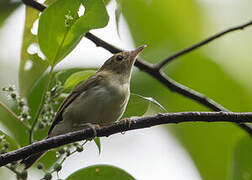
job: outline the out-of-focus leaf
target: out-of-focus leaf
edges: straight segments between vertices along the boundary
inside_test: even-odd
[[[236,145],[234,149],[231,165],[230,174],[228,179],[233,180],[248,180],[252,178],[252,157],[251,153],[252,151],[252,142],[251,137],[245,137],[247,138],[242,138]]]
[[[22,146],[27,145],[28,139],[26,139],[28,135],[27,129],[24,126],[22,122],[15,119],[11,116],[10,115],[7,111],[2,108],[0,108],[0,122],[1,126],[3,126],[7,129],[3,132],[6,134],[16,141],[16,143]]]
[[[35,32],[35,25],[34,25],[39,16],[39,11],[35,9],[30,7],[26,7],[26,14],[24,31],[23,36],[23,40],[22,47],[20,64],[19,69],[19,87],[21,96],[26,96],[29,91],[48,67],[48,63],[44,60],[38,55],[39,50],[37,42],[37,35],[33,34],[31,31],[32,28]]]
[[[149,102],[138,96],[131,93],[129,101],[125,112],[122,118],[128,118],[134,116],[141,116],[145,113],[148,108],[149,104]]]
[[[150,1],[140,0],[122,0],[122,12],[129,26],[135,45],[145,44],[149,45],[141,55],[147,61],[155,63],[169,56],[172,50],[174,52],[184,48],[193,43],[201,40],[200,36],[202,32],[202,15],[199,10],[199,6],[197,0],[183,0],[178,3],[175,1],[169,0],[165,1],[161,0]],[[245,133],[238,127],[230,123],[184,123],[176,125],[169,125],[168,132],[172,131],[191,156],[203,179],[208,180],[214,179],[219,180],[227,179],[228,171],[232,149],[237,142]],[[251,92],[245,89],[245,87],[235,81],[216,64],[199,50],[188,54],[169,64],[165,71],[170,76],[179,82],[188,86],[202,93],[218,102],[233,111],[251,111],[252,107],[251,98]],[[137,72],[133,74],[131,86],[132,91],[145,96],[155,97],[169,112],[180,111],[203,111],[210,110],[194,101],[172,92],[167,89],[154,79],[149,77],[146,73]]]
[[[94,140],[95,143],[98,149],[100,155],[101,151],[101,145],[100,138],[99,137],[95,137]]]
[[[127,22],[132,36],[136,46],[147,44],[148,46],[141,54],[142,57],[149,57],[145,59],[154,63],[162,59],[167,57],[172,51],[176,51],[183,48],[189,44],[198,40],[200,40],[201,31],[202,29],[201,24],[201,20],[200,9],[197,1],[193,0],[182,0],[178,5],[178,2],[173,0],[127,0],[120,0],[123,15]],[[195,31],[195,27],[197,27],[197,32]]]
[[[78,85],[80,83],[87,79],[94,74],[95,74],[96,71],[92,70],[85,70],[87,71],[83,71],[77,72],[73,74],[65,81],[64,86],[65,89],[72,89]]]
[[[79,18],[78,11],[81,4],[81,0],[61,0],[57,1],[47,8],[42,14],[39,21],[39,26],[38,35],[40,48],[47,58],[48,62],[53,66],[62,60],[65,56],[71,52],[81,39],[85,33],[92,29],[100,28],[105,26],[108,21],[108,17],[106,9],[103,0],[88,0],[83,2],[85,9],[85,14]]]
[[[0,3],[0,28],[4,22],[5,19],[17,8],[20,3],[21,2],[14,2],[11,0],[1,0]]]
[[[157,106],[160,111],[158,112],[166,112],[165,108],[158,102],[153,98],[151,97],[145,97],[138,94],[132,93],[131,92],[129,102],[127,106],[126,110],[123,116],[123,118],[127,118],[134,116],[141,116],[146,113],[150,105],[151,104]]]
[[[112,0],[104,0],[105,5],[108,5],[111,1]]]
[[[101,180],[134,180],[135,178],[125,171],[117,167],[109,165],[93,165],[95,166],[90,166],[86,168],[84,168],[75,172],[68,177],[67,180],[80,180],[84,179]]]

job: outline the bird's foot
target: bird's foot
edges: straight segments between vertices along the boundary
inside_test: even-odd
[[[132,120],[130,118],[126,118],[123,120],[125,127],[127,125],[128,127],[129,129],[132,123]]]
[[[87,128],[91,128],[93,132],[94,137],[98,136],[97,135],[97,131],[95,130],[100,128],[101,127],[97,124],[87,123],[83,123],[85,124],[81,124],[78,126],[85,128],[86,129]],[[93,138],[89,139],[87,140],[92,140]]]

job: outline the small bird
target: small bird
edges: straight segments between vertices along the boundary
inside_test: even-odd
[[[48,133],[48,138],[59,135],[87,128],[93,125],[97,125],[102,126],[107,125],[119,120],[122,116],[128,103],[130,92],[130,82],[133,65],[138,55],[146,46],[146,44],[132,51],[125,51],[117,53],[107,60],[103,65],[94,75],[90,77],[75,88],[68,97],[64,100],[55,116]],[[34,154],[28,157],[21,162],[24,164],[26,169],[33,165],[45,152]]]

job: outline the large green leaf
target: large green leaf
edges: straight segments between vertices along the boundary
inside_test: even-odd
[[[67,180],[80,180],[84,179],[101,180],[132,180],[136,179],[134,178],[129,174],[125,171],[117,167],[109,165],[93,165],[95,166],[90,166],[86,168],[84,168],[75,172],[68,177]]]
[[[130,98],[125,112],[123,116],[123,118],[129,118],[133,116],[142,116],[152,107],[156,107],[157,112],[166,112],[166,111],[162,105],[157,101],[154,98],[150,97],[145,97],[141,95],[133,93],[131,93],[130,96]]]
[[[78,85],[80,83],[84,81],[94,74],[97,71],[91,70],[84,70],[86,71],[82,71],[74,73],[65,81],[64,86],[65,89],[72,89]]]
[[[26,14],[24,31],[23,36],[23,40],[22,47],[20,64],[19,69],[19,84],[20,92],[21,96],[26,96],[29,91],[44,72],[47,68],[49,64],[38,55],[38,52],[29,52],[28,48],[29,49],[36,48],[36,44],[38,47],[37,36],[31,32],[31,28],[35,29],[34,24],[38,18],[39,16],[39,11],[36,10],[30,7],[26,7]]]
[[[40,48],[47,58],[48,62],[53,66],[59,62],[68,54],[69,54],[78,43],[84,35],[89,30],[103,27],[107,24],[108,20],[108,16],[103,0],[88,0],[83,2],[85,9],[85,14],[79,18],[78,11],[81,4],[81,0],[58,0],[46,9],[42,14],[39,21],[39,28],[38,32],[39,42]]]
[[[247,138],[242,138],[236,145],[234,149],[231,165],[229,180],[247,180],[252,179],[252,158],[251,154],[252,150],[252,144],[251,137],[245,137]]]

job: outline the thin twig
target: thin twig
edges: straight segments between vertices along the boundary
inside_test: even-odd
[[[157,115],[138,118],[132,118],[126,121],[118,122],[108,126],[99,128],[100,127],[95,127],[96,134],[94,131],[94,129],[90,128],[50,138],[40,141],[36,142],[32,144],[10,152],[0,155],[0,167],[9,163],[15,161],[26,158],[32,154],[55,148],[60,146],[78,141],[94,138],[95,134],[99,137],[107,137],[113,134],[124,132],[131,130],[147,128],[163,124],[179,123],[186,122],[234,122],[239,123],[252,122],[252,113],[242,113],[220,112],[184,112],[182,113],[177,113],[157,114]]]
[[[252,21],[247,22],[238,26],[233,27],[226,30],[218,33],[196,44],[192,45],[192,46],[187,48],[172,55],[166,59],[162,61],[156,65],[155,64],[155,68],[160,70],[163,67],[168,63],[175,59],[192,51],[207,44],[212,41],[215,40],[220,37],[234,31],[241,30],[242,30],[247,27],[251,25],[252,25]]]

